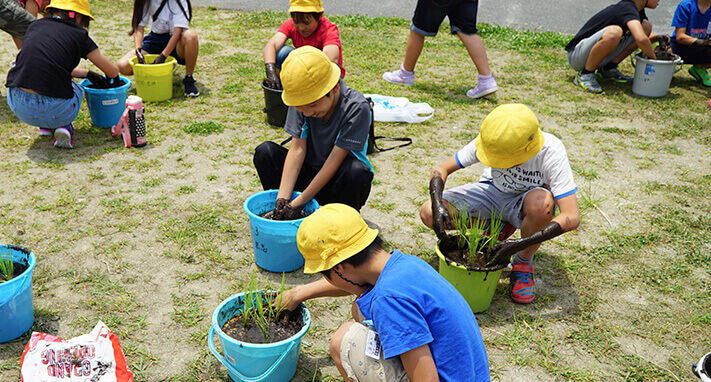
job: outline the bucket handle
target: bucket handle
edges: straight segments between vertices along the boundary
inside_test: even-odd
[[[676,73],[682,69],[684,62],[683,60],[679,60],[679,63],[678,61],[677,66],[674,72],[675,73]]]
[[[210,350],[220,363],[225,366],[228,370],[230,372],[237,375],[240,379],[246,382],[258,382],[267,380],[273,371],[279,366],[286,356],[292,349],[295,344],[296,343],[292,341],[276,362],[269,367],[264,373],[256,377],[246,377],[233,366],[221,355],[217,351],[214,345],[214,340],[215,328],[212,324],[210,330],[208,337],[208,345]]]

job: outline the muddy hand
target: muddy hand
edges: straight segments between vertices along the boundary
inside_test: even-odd
[[[670,36],[666,35],[660,35],[659,38],[659,43],[656,50],[660,51],[661,52],[667,52],[671,47],[671,40]]]
[[[490,248],[487,254],[491,259],[484,267],[493,267],[510,263],[511,256],[520,251],[529,247],[560,235],[564,232],[559,223],[552,221],[544,228],[525,238],[507,240],[499,243]]]
[[[293,311],[300,305],[302,301],[298,299],[297,294],[294,288],[292,289],[284,291],[281,296],[281,302],[280,304],[282,309],[286,310]],[[276,304],[279,300],[279,296],[278,296],[272,300],[273,307],[276,307]]]
[[[303,206],[294,206],[289,203],[282,211],[282,217],[281,215],[282,220],[296,220],[301,218],[301,212],[303,208]]]
[[[89,70],[86,77],[97,89],[105,89],[109,87],[109,83],[105,77],[97,73],[90,70]]]
[[[443,246],[448,246],[454,241],[446,232],[447,227],[452,225],[449,212],[443,203],[442,198],[444,183],[439,172],[435,171],[432,175],[429,187],[432,207],[433,228],[438,238]]]
[[[137,62],[140,64],[145,64],[145,59],[143,54],[142,53],[140,48],[139,48],[135,50],[137,59]]]
[[[272,89],[279,90],[283,89],[278,75],[276,72],[276,67],[274,63],[265,63],[266,80],[265,85]]]
[[[161,64],[165,62],[166,58],[166,56],[161,52],[156,58],[153,63],[154,64]]]
[[[277,198],[276,201],[275,207],[273,211],[273,219],[276,220],[283,220],[282,217],[284,213],[285,208],[289,205],[289,200],[285,198]]]

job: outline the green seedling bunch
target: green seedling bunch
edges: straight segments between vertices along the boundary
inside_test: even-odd
[[[498,237],[505,224],[502,219],[503,211],[493,211],[489,220],[482,220],[480,214],[473,220],[465,203],[460,213],[452,218],[454,229],[458,231],[457,239],[459,248],[469,251],[468,265],[473,266],[487,262],[484,256],[483,249],[495,245],[499,242]]]
[[[3,247],[0,251],[0,276],[4,277],[0,281],[0,283],[4,282],[9,281],[14,277],[14,263],[12,257],[11,251]]]
[[[243,326],[246,327],[251,319],[260,331],[264,339],[264,343],[268,342],[269,331],[271,323],[277,321],[283,310],[281,305],[285,282],[285,275],[283,272],[279,292],[276,297],[276,301],[272,303],[272,299],[264,295],[263,291],[257,289],[255,273],[252,273],[248,287],[248,291],[245,295],[242,311]]]

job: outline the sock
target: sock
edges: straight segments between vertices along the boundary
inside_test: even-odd
[[[400,70],[404,73],[408,75],[414,75],[415,71],[414,70],[412,71],[407,71],[404,67],[402,63],[401,66]]]
[[[521,263],[530,264],[532,260],[532,258],[528,259],[523,258],[520,253],[521,252],[517,252],[513,257],[511,262],[514,263]]]
[[[185,75],[184,78],[187,79],[193,79],[193,76],[191,75]]]
[[[603,66],[602,70],[605,71],[611,70],[615,68],[617,68],[618,64],[613,62],[611,62]]]
[[[590,71],[584,68],[580,73],[582,74],[586,74],[593,73],[593,71]]]

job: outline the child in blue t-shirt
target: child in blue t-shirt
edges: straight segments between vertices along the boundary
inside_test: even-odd
[[[490,381],[486,350],[476,319],[467,303],[458,291],[422,259],[396,251],[387,252],[382,249],[382,240],[375,229],[371,229],[356,210],[343,204],[327,204],[303,220],[297,233],[297,244],[305,260],[304,273],[320,272],[325,278],[287,291],[282,296],[287,309],[294,309],[303,301],[317,297],[358,295],[353,305],[353,316],[356,321],[342,324],[331,337],[330,353],[343,379],[362,381],[399,381],[418,380],[461,381]]]
[[[707,68],[711,67],[711,31],[709,27],[711,23],[711,0],[684,0],[677,6],[671,26],[676,28],[671,37],[672,48],[673,52],[681,57],[685,63],[694,65],[688,71],[694,78],[705,86],[711,86],[711,79],[707,72]]]

